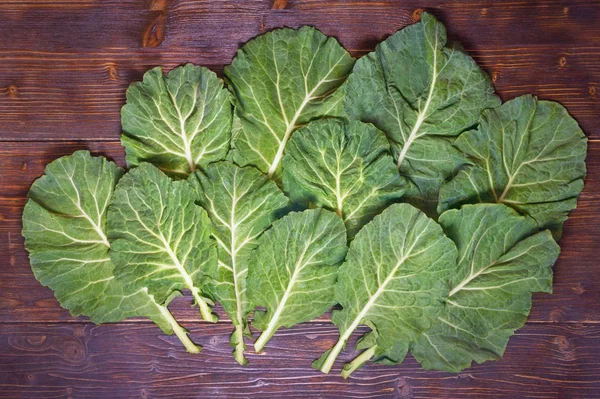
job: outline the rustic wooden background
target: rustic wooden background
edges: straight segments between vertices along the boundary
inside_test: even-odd
[[[600,73],[600,1],[369,1],[251,0],[241,1],[0,0],[0,344],[0,398],[126,398],[241,397],[454,398],[600,398],[600,269],[597,238],[600,232]],[[561,241],[562,253],[555,267],[554,295],[536,295],[528,324],[511,340],[503,360],[477,365],[459,374],[423,371],[412,358],[395,367],[369,365],[344,381],[338,374],[340,364],[330,376],[310,369],[311,361],[338,338],[336,330],[325,317],[278,333],[261,355],[249,354],[250,367],[237,366],[227,345],[231,327],[220,308],[221,322],[214,326],[197,322],[196,311],[189,308],[189,298],[180,299],[172,306],[177,317],[204,349],[200,355],[187,355],[175,338],[164,336],[155,326],[139,319],[114,325],[94,326],[83,318],[75,319],[58,306],[50,290],[40,286],[31,273],[21,237],[21,212],[29,186],[51,160],[81,148],[109,156],[123,165],[123,152],[119,144],[119,113],[126,87],[150,67],[161,65],[170,68],[185,62],[199,63],[221,72],[240,45],[257,34],[276,27],[310,24],[335,37],[357,57],[373,49],[377,42],[417,19],[421,8],[432,12],[446,24],[451,38],[459,40],[492,77],[503,100],[528,92],[563,103],[589,136],[588,177],[576,211],[569,218]]]

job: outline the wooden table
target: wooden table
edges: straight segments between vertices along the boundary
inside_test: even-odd
[[[372,398],[600,398],[600,242],[600,100],[600,1],[341,1],[235,1],[4,0],[0,2],[0,260],[0,398],[112,398],[257,397],[294,398],[325,397]],[[311,369],[311,361],[338,338],[327,316],[278,333],[260,356],[249,352],[250,367],[238,366],[231,357],[228,342],[231,325],[220,307],[221,322],[211,326],[197,321],[196,311],[189,308],[189,297],[177,299],[172,307],[177,318],[205,348],[200,355],[188,355],[174,337],[164,336],[156,327],[143,319],[96,327],[84,318],[74,319],[58,305],[49,289],[41,287],[32,275],[20,233],[22,209],[30,183],[42,174],[45,164],[56,158],[82,148],[107,155],[124,165],[120,136],[119,112],[127,86],[155,64],[170,68],[188,61],[207,66],[219,72],[229,63],[238,46],[257,34],[276,27],[310,24],[335,37],[357,57],[373,49],[377,42],[417,19],[421,8],[432,12],[446,24],[451,38],[457,39],[491,75],[504,101],[526,92],[563,103],[589,136],[588,177],[576,211],[571,214],[560,242],[563,251],[555,267],[554,295],[535,295],[533,310],[526,326],[511,340],[503,360],[475,366],[459,374],[423,371],[411,357],[398,367],[368,365],[345,381],[338,375],[340,363],[330,376]]]

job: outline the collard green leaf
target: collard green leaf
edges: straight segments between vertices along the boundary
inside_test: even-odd
[[[443,211],[466,203],[489,202],[503,203],[534,218],[540,227],[551,229],[556,235],[560,235],[561,228],[570,211],[576,207],[577,197],[583,187],[583,179],[586,172],[585,159],[587,147],[586,138],[576,122],[560,104],[547,101],[539,101],[530,94],[508,101],[496,109],[483,112],[478,130],[466,132],[456,140],[455,146],[469,156],[472,165],[466,166],[454,179],[443,185],[440,194],[439,210]]]
[[[518,215],[515,211],[502,204],[464,205],[461,210],[450,210],[441,215],[440,222],[448,236],[456,243],[459,253],[458,269],[451,277],[451,288],[443,310],[438,316],[433,326],[415,342],[411,351],[424,368],[457,372],[471,365],[472,360],[481,363],[487,360],[496,360],[502,356],[510,336],[524,324],[530,311],[532,292],[552,292],[552,266],[559,255],[559,248],[548,230],[537,233],[537,225],[532,219]]]
[[[456,267],[457,248],[445,235],[437,223],[409,204],[393,204],[377,216],[359,232],[351,243],[346,260],[338,272],[338,280],[335,286],[335,297],[344,309],[333,313],[332,320],[340,329],[340,337],[336,345],[313,364],[325,373],[329,371],[354,330],[361,324],[369,324],[377,329],[377,347],[384,351],[404,342],[404,355],[408,349],[408,344],[429,328],[432,321],[442,309],[442,300],[447,296],[449,275]]]
[[[23,215],[23,233],[33,272],[42,285],[50,287],[61,305],[70,311],[73,316],[86,315],[95,323],[116,322],[130,317],[141,316],[150,318],[167,334],[176,333],[189,352],[198,352],[199,348],[190,341],[184,329],[180,327],[165,306],[159,304],[145,289],[128,289],[115,279],[114,268],[108,253],[110,245],[106,233],[106,211],[115,186],[124,171],[102,157],[92,157],[88,151],[78,151],[71,155],[60,158],[46,166],[45,174],[32,184]]]
[[[143,163],[136,168],[128,172],[118,183],[108,211],[108,237],[111,244],[111,257],[116,266],[115,273],[118,279],[128,286],[147,289],[160,303],[183,289],[190,290],[204,320],[216,322],[218,318],[212,313],[209,305],[213,302],[204,296],[203,287],[206,279],[205,275],[216,263],[216,244],[210,237],[211,223],[204,209],[194,204],[195,195],[192,189],[186,181],[174,181],[149,163]]]
[[[259,353],[280,326],[289,327],[312,319],[322,314],[336,303],[332,288],[336,280],[338,266],[343,260],[347,250],[346,243],[346,232],[342,220],[334,213],[320,208],[291,213],[274,222],[271,229],[267,230],[258,240],[258,246],[250,256],[248,280],[248,294],[252,303],[266,308],[266,312],[255,310],[253,326],[263,332],[253,345]]]
[[[297,30],[285,28],[272,31],[249,41],[238,52],[231,65],[225,67],[225,74],[230,83],[236,106],[236,114],[239,118],[239,129],[232,145],[232,160],[239,165],[253,165],[277,180],[281,178],[281,164],[287,143],[296,129],[314,119],[340,115],[342,111],[343,92],[337,89],[345,81],[355,61],[334,38],[328,37],[312,27],[305,26]]]
[[[247,317],[254,307],[247,295],[247,277],[250,253],[256,246],[258,237],[279,215],[288,203],[287,199],[275,184],[253,167],[238,167],[228,162],[219,162],[208,166],[205,173],[197,172],[188,179],[195,188],[199,202],[206,209],[213,224],[212,234],[218,244],[218,263],[209,272],[213,282],[207,286],[213,296],[220,302],[235,326],[230,342],[234,348],[234,357],[241,364],[248,363],[243,354],[245,350],[244,335],[251,337],[247,322]]]
[[[284,189],[293,201],[301,203],[312,203],[337,212],[343,219],[347,229],[349,238],[353,238],[360,228],[393,201],[399,199],[403,193],[404,186],[389,152],[389,144],[384,134],[372,125],[354,121],[346,122],[340,119],[331,118],[312,122],[297,131],[289,143],[283,163],[284,167],[283,182]]]
[[[371,330],[358,340],[356,344],[356,349],[365,351],[360,355],[366,360],[372,360],[373,362],[388,365],[393,365],[401,363],[407,354],[407,342],[397,342],[390,348],[384,350],[377,345],[378,333],[374,326],[370,325]],[[351,363],[345,364],[341,374],[346,378],[349,376],[354,369]],[[356,362],[359,366],[364,363],[359,361],[360,362]]]
[[[489,78],[466,53],[456,45],[447,43],[445,27],[428,13],[422,13],[421,22],[402,29],[378,45],[375,51],[361,58],[356,64],[348,80],[346,110],[351,117],[372,123],[386,134],[390,141],[394,158],[401,175],[405,176],[409,183],[406,199],[420,207],[435,210],[440,185],[445,179],[449,178],[465,160],[452,144],[452,140],[466,129],[476,124],[481,110],[499,105]]]
[[[229,92],[224,88],[223,81],[207,68],[187,64],[170,71],[165,77],[161,68],[157,67],[146,72],[142,82],[133,83],[127,91],[127,103],[122,109],[121,115],[123,130],[122,143],[126,150],[128,164],[137,165],[142,162],[150,162],[171,176],[184,177],[199,168],[203,168],[212,162],[224,159],[229,149],[232,120],[232,106]]]
[[[98,324],[138,316],[150,318],[167,334],[175,333],[190,353],[200,351],[167,309],[171,300],[189,288],[204,320],[217,321],[209,306],[218,299],[235,326],[230,341],[236,361],[245,365],[245,338],[251,338],[247,316],[256,308],[253,325],[263,332],[253,346],[259,353],[278,329],[313,319],[338,302],[343,308],[331,315],[340,332],[339,340],[312,365],[327,374],[355,330],[362,324],[370,329],[355,344],[360,354],[341,369],[345,378],[368,361],[398,365],[410,351],[425,369],[458,372],[472,364],[501,358],[511,336],[528,318],[533,292],[551,292],[552,267],[560,251],[555,241],[584,184],[587,142],[584,133],[561,105],[525,95],[501,105],[489,78],[459,46],[447,40],[444,26],[425,12],[420,22],[395,33],[357,63],[337,41],[312,27],[275,29],[246,43],[225,71],[228,87],[209,69],[188,64],[164,74],[160,66],[148,71],[141,82],[131,84],[121,114],[127,163],[135,168],[126,174],[113,163],[82,150],[52,162],[31,188],[23,216],[23,235],[36,279],[53,290],[58,301],[74,315],[85,315]],[[297,207],[315,208],[288,214],[291,205],[280,186]]]
[[[401,363],[405,358],[407,354],[409,346],[409,342],[403,341],[398,341],[390,348],[383,348],[378,346],[377,342],[379,335],[375,326],[368,322],[366,324],[372,329],[356,342],[356,350],[362,351],[357,357],[343,366],[341,374],[344,378],[348,378],[353,372],[369,361],[376,363],[387,365],[395,365]]]

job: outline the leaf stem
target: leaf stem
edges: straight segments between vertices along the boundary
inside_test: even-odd
[[[254,348],[257,353],[261,352],[264,347],[272,337],[278,329],[274,326],[276,325],[269,324],[268,326],[261,334],[254,344]]]
[[[336,344],[331,350],[324,361],[320,368],[323,373],[329,373],[338,356],[344,347],[349,337],[353,330],[348,329],[350,334],[345,334],[338,340]]]
[[[426,102],[423,108],[419,113],[415,124],[403,146],[397,162],[397,168],[399,171],[410,147],[417,137],[417,134],[422,124],[427,117],[427,113],[434,95],[435,87],[438,76],[437,68],[438,38],[436,36],[435,43],[433,47],[433,63],[431,80]],[[436,26],[436,34],[437,36],[437,24]]]
[[[352,373],[356,370],[361,367],[374,356],[375,352],[377,348],[377,345],[374,345],[368,349],[364,351],[358,356],[350,362],[344,365],[341,374],[345,380],[350,376],[351,372]]]
[[[244,355],[245,349],[246,349],[244,341],[244,333],[242,325],[239,324],[235,326],[235,330],[233,334],[232,341],[235,346],[234,353],[234,357],[237,362],[241,365],[246,365],[248,361],[247,360]]]
[[[218,317],[212,313],[212,310],[205,300],[202,298],[196,290],[192,290],[193,296],[197,305],[199,306],[201,316],[203,320],[213,323],[215,323],[218,321]]]
[[[191,340],[188,335],[187,330],[180,326],[170,312],[166,306],[161,305],[157,305],[163,317],[167,320],[173,331],[179,339],[189,353],[199,353],[202,347],[195,344]]]

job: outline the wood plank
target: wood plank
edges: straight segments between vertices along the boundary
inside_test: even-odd
[[[600,140],[598,88],[600,81],[600,0],[477,0],[465,1],[403,0],[248,0],[237,2],[206,0],[84,1],[66,0],[7,0],[0,2],[3,38],[0,44],[0,263],[4,272],[0,282],[0,398],[192,397],[389,398],[600,398],[600,296],[596,249],[600,228]],[[563,251],[555,267],[554,295],[536,294],[530,319],[511,341],[504,358],[454,374],[424,371],[412,358],[396,367],[370,365],[346,381],[339,376],[340,360],[331,376],[310,369],[310,362],[339,337],[327,314],[311,322],[278,332],[261,355],[249,352],[250,367],[240,367],[232,359],[227,341],[232,328],[221,307],[216,307],[223,321],[215,325],[198,322],[197,310],[189,308],[191,297],[178,298],[170,308],[204,350],[200,355],[188,355],[175,338],[166,336],[142,318],[115,325],[94,326],[60,308],[49,289],[40,286],[33,277],[20,234],[21,213],[28,187],[50,160],[85,147],[123,162],[123,152],[117,141],[120,133],[119,112],[127,86],[156,64],[168,69],[185,62],[201,63],[220,73],[242,43],[260,33],[279,26],[314,25],[337,39],[356,56],[361,56],[398,29],[414,22],[422,9],[432,12],[447,25],[450,38],[459,40],[480,65],[490,73],[503,100],[525,93],[563,102],[592,140],[588,158],[589,174],[577,210],[572,213],[560,243]],[[351,351],[342,355],[342,360],[351,359]]]
[[[144,71],[160,64],[169,69],[189,61],[219,70],[232,59],[216,49],[192,52],[182,48],[156,53],[148,53],[143,48],[125,52],[117,49],[94,52],[51,52],[13,51],[1,53],[0,95],[4,94],[0,116],[0,140],[116,139],[120,132],[120,107],[125,103],[125,91],[131,82],[141,80]],[[516,48],[504,47],[484,48],[473,53],[478,63],[493,76],[499,94],[505,100],[527,93],[535,94],[541,98],[558,101],[565,105],[590,137],[600,138],[600,129],[595,120],[600,111],[600,102],[596,93],[600,80],[600,47],[554,46]],[[372,49],[354,50],[355,56]]]
[[[90,149],[95,153],[104,154],[123,165],[123,150],[117,142],[4,142],[0,148],[0,169],[3,173],[0,188],[0,265],[4,266],[6,271],[0,281],[0,322],[44,322],[63,321],[76,322],[65,310],[59,307],[50,290],[39,285],[32,275],[21,235],[21,213],[30,184],[43,173],[45,165],[54,159],[78,149]],[[588,158],[588,175],[585,188],[579,200],[579,208],[573,212],[565,227],[564,235],[561,240],[562,253],[555,267],[554,295],[536,294],[530,320],[534,322],[548,321],[553,322],[600,322],[600,315],[597,310],[600,299],[600,292],[597,288],[600,281],[600,269],[596,266],[597,238],[600,232],[600,141],[591,141]],[[189,299],[177,299],[172,307],[187,321],[197,320],[197,310],[189,308]],[[223,321],[228,320],[222,309],[216,308]],[[329,319],[327,314],[323,319]]]
[[[367,365],[345,381],[338,375],[342,362],[355,354],[351,351],[343,354],[330,376],[311,369],[311,362],[338,338],[337,330],[330,324],[306,324],[280,331],[271,341],[262,355],[248,354],[249,366],[238,366],[231,356],[228,344],[229,325],[186,324],[195,340],[205,348],[199,355],[186,354],[175,338],[165,336],[153,325],[124,323],[115,325],[95,326],[87,324],[5,324],[0,331],[0,363],[10,366],[0,368],[0,398],[49,398],[134,397],[151,398],[214,397],[361,398],[536,398],[540,399],[571,398],[591,399],[600,397],[600,347],[596,344],[600,338],[600,326],[583,324],[563,325],[527,325],[511,340],[503,359],[475,366],[459,374],[425,371],[410,357],[400,366]]]
[[[410,1],[406,2],[332,1],[289,1],[284,10],[271,10],[272,1],[254,0],[238,4],[211,1],[173,2],[163,11],[145,10],[143,2],[64,2],[48,0],[40,3],[3,2],[0,6],[3,17],[3,31],[15,32],[13,40],[3,40],[0,47],[0,140],[108,139],[117,137],[120,131],[119,110],[124,102],[125,88],[152,66],[163,65],[169,68],[189,61],[208,66],[219,72],[229,63],[239,45],[261,32],[277,27],[311,24],[336,37],[357,57],[372,50],[378,41],[415,20],[418,6],[431,11],[447,24],[450,37],[461,41],[478,62],[494,77],[499,93],[505,100],[524,93],[531,93],[562,102],[579,122],[590,137],[600,138],[600,128],[595,121],[600,109],[597,92],[600,82],[600,24],[594,23],[595,11],[600,5],[600,1],[583,1],[575,3],[563,1],[518,2],[510,1],[473,1],[468,8],[461,2]],[[148,29],[164,13],[164,40],[153,48],[143,47]]]
[[[147,6],[149,2],[109,0],[98,2],[67,2],[62,0],[37,2],[17,0],[0,2],[4,30],[15,35],[13,39],[0,42],[0,50],[27,49],[49,51],[68,49],[84,50],[106,48],[135,48],[142,45],[147,26],[156,20],[157,13],[164,13],[166,17],[163,47],[209,48],[214,47],[234,51],[238,43],[247,41],[258,33],[280,26],[296,27],[306,24],[315,25],[340,39],[345,46],[352,48],[365,43],[370,47],[389,34],[418,19],[418,11],[425,10],[436,14],[461,41],[467,43],[522,45],[586,43],[594,45],[600,44],[600,27],[597,23],[598,0],[574,1],[560,0],[525,1],[503,0],[465,1],[455,0],[441,2],[433,0],[334,0],[289,0],[284,9],[273,9],[273,0],[248,0],[237,2],[203,0],[189,1],[160,1],[167,6],[157,10]]]

